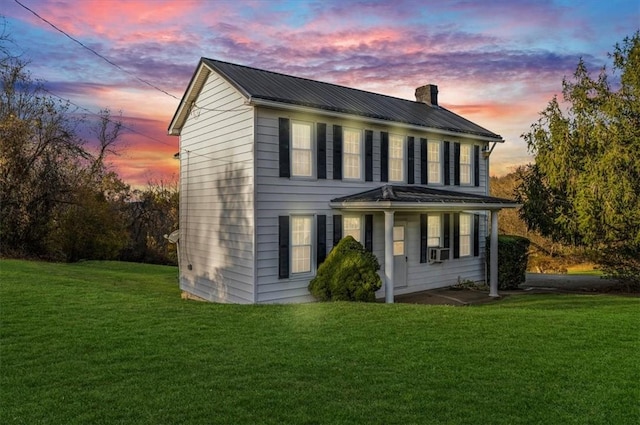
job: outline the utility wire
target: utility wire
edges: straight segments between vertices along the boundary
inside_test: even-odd
[[[144,84],[173,98],[180,101],[181,99],[172,94],[141,78],[129,71],[123,68],[67,33],[45,18],[41,16],[36,12],[20,2],[19,0],[13,0],[20,6],[31,13],[39,19],[46,23],[59,32],[82,47],[105,61],[111,65],[133,77]],[[43,90],[51,95],[76,107],[90,114],[103,118],[105,117],[77,104],[66,98],[60,96],[43,87]],[[121,127],[131,132],[147,138],[161,144],[172,147],[173,145],[156,138],[140,132],[132,128],[127,126],[120,122]],[[227,110],[217,109],[212,109],[200,107],[194,103],[194,107],[202,110],[220,112],[233,112],[241,110],[245,108],[240,107]],[[202,154],[197,153],[193,150],[185,150],[185,152],[192,153],[197,156],[224,163],[230,163],[230,161],[225,161]],[[116,125],[116,122],[108,118],[106,119],[110,122]],[[248,162],[248,160],[238,162]]]
[[[68,99],[58,95],[47,89],[42,87],[43,90],[51,95],[80,109],[90,114],[104,119],[105,117],[75,103]],[[138,131],[120,122],[122,128],[136,134],[166,146],[174,147],[174,145],[154,137]],[[195,150],[190,150],[184,149],[183,151],[187,153],[221,163],[228,164],[233,162],[231,161],[227,161],[212,157],[208,155],[199,153]],[[117,122],[110,118],[106,118],[109,123],[117,124]],[[238,163],[249,162],[252,160],[245,160],[241,161],[232,161]]]
[[[160,88],[146,80],[141,78],[120,66],[86,45],[43,17],[22,3],[18,0],[13,0],[20,6],[30,12],[35,16],[82,47],[102,59],[109,64],[124,72],[138,80],[138,81],[175,99],[180,101],[181,99],[170,93]]]
[[[53,96],[78,108],[92,115],[99,116],[97,117],[105,118],[104,116],[94,112],[90,110],[75,103],[68,99],[58,95],[47,89],[43,87],[42,89],[46,92]],[[121,123],[120,123],[122,128],[159,143],[165,145],[173,147],[174,146],[170,144],[154,137],[140,132]],[[106,119],[111,123],[116,124],[117,122],[109,118]]]

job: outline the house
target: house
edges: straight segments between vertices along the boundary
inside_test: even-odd
[[[452,285],[460,280],[485,281],[487,273],[484,256],[486,236],[491,229],[491,244],[497,244],[497,214],[500,209],[518,206],[511,201],[489,196],[489,154],[503,138],[438,105],[436,85],[426,85],[416,89],[416,102],[350,88],[204,58],[199,63],[167,131],[180,137],[180,286],[184,295],[216,302],[241,303],[279,303],[312,301],[307,285],[334,244],[346,235],[351,235],[376,255],[382,266],[383,287],[378,295],[392,303],[395,295]],[[491,258],[492,295],[497,297],[497,256]]]

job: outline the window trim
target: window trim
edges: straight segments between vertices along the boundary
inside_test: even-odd
[[[427,230],[427,240],[426,245],[427,249],[432,248],[443,248],[443,223],[442,214],[438,213],[439,214],[429,213],[426,216],[427,224],[426,222]],[[438,245],[430,245],[428,240],[434,237],[429,231],[429,217],[438,217],[438,227],[439,233],[437,237],[438,239]]]
[[[427,140],[427,181],[429,185],[444,185],[443,176],[443,154],[442,141],[436,140]],[[438,161],[432,161],[430,158],[430,154],[431,150],[429,148],[433,145],[438,147]],[[431,172],[432,164],[437,165],[438,171],[438,181],[433,181]]]
[[[474,164],[472,144],[464,143],[460,143],[460,158],[459,162],[460,178],[460,186],[472,186],[474,183],[473,179],[474,171],[473,162]],[[468,150],[468,163],[463,163],[463,150]],[[463,168],[468,168],[468,181],[463,181]]]
[[[290,139],[290,178],[298,180],[315,180],[317,177],[317,169],[316,165],[317,161],[316,154],[316,144],[315,123],[309,121],[299,120],[291,120]],[[294,150],[303,150],[294,148],[294,124],[303,125],[308,126],[310,133],[309,135],[310,139],[310,146],[308,150],[310,153],[310,163],[311,175],[297,175],[294,171]]]
[[[315,259],[315,251],[316,237],[317,237],[314,224],[316,223],[316,216],[313,214],[296,214],[289,216],[290,227],[289,232],[289,264],[290,262],[289,270],[290,278],[315,274],[317,266]],[[294,220],[297,218],[309,218],[309,231],[310,235],[309,244],[299,245],[295,245],[293,236],[294,228]],[[309,246],[309,270],[301,271],[294,271],[294,247],[298,246]]]
[[[363,130],[354,128],[346,127],[342,127],[342,180],[347,181],[364,181],[364,143]],[[347,153],[345,147],[347,143],[347,137],[346,136],[348,132],[358,133],[358,151],[359,177],[346,177],[346,162],[345,157],[348,155],[356,155],[351,153]]]
[[[342,238],[343,238],[350,234],[348,232],[345,223],[346,219],[357,218],[359,222],[359,232],[360,234],[358,238],[353,237],[364,246],[364,231],[365,233],[364,224],[364,216],[360,214],[343,214],[342,217]]]
[[[473,236],[474,232],[473,227],[473,214],[467,213],[459,213],[459,235],[458,239],[459,253],[459,258],[473,256]],[[468,252],[463,254],[462,247],[463,249],[463,238],[467,238],[468,244],[467,242]],[[468,222],[468,233],[463,233],[463,216]]]
[[[403,183],[406,181],[406,177],[407,171],[405,166],[407,155],[407,146],[406,137],[398,134],[390,133],[388,140],[388,181],[395,183]],[[401,168],[401,173],[402,175],[400,180],[396,180],[392,178],[392,160],[399,161]],[[392,140],[395,139],[401,143],[401,157],[399,158],[391,156],[392,148]]]

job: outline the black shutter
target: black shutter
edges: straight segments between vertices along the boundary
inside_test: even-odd
[[[415,158],[414,137],[408,137],[407,142],[407,147],[408,151],[407,156],[407,184],[415,184],[415,173],[414,169],[415,163],[414,164]]]
[[[444,143],[443,165],[444,179],[444,185],[449,185],[451,184],[450,179],[450,142],[446,141]]]
[[[323,263],[326,257],[327,246],[326,219],[326,215],[317,215],[316,242],[316,265],[318,266]]]
[[[290,177],[290,130],[289,119],[285,118],[279,118],[279,177]]]
[[[335,246],[339,243],[342,238],[342,215],[334,215],[333,218],[333,246]]]
[[[420,263],[426,263],[427,261],[427,214],[420,214]]]
[[[285,279],[289,277],[289,216],[279,216],[279,279]]]
[[[364,246],[367,251],[372,252],[373,244],[373,215],[368,213],[365,217],[365,229],[364,242]]]
[[[473,219],[474,217],[473,228],[473,255],[477,257],[478,255],[479,257],[479,250],[480,252],[479,246],[480,238],[479,240],[480,219],[480,215],[478,214],[474,214]]]
[[[460,184],[460,143],[456,142],[454,144],[454,184],[457,186],[461,185]]]
[[[478,145],[474,145],[474,185],[477,187],[481,186],[480,185],[480,148]]]
[[[365,181],[373,181],[373,130],[365,130]]]
[[[420,156],[421,184],[426,185],[428,184],[428,172],[427,163],[428,143],[426,138],[420,138],[420,146],[421,152]]]
[[[389,147],[388,132],[381,132],[381,182],[388,182],[388,161]]]
[[[317,126],[317,179],[326,179],[326,123],[318,123]]]
[[[445,248],[450,248],[450,214],[444,214],[443,217],[443,245],[441,245]]]
[[[459,247],[460,227],[460,213],[454,213],[453,216],[453,258],[459,258]]]
[[[342,127],[338,125],[334,125],[333,128],[333,180],[342,180]]]

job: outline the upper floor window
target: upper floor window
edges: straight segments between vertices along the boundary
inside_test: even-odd
[[[429,214],[427,217],[427,247],[441,247],[441,239],[442,229],[441,216],[437,215]]]
[[[428,168],[428,182],[438,184],[442,183],[441,176],[441,146],[440,142],[436,141],[429,141],[428,144],[427,166]]]
[[[472,232],[471,219],[472,218],[471,214],[460,214],[459,219],[459,256],[467,256],[471,255]]]
[[[343,178],[348,179],[362,179],[362,135],[361,131],[352,129],[344,129],[343,134]]]
[[[349,235],[353,237],[356,241],[361,242],[362,238],[362,221],[360,216],[343,216],[343,237]]]
[[[389,180],[393,182],[404,182],[404,139],[402,136],[390,134],[389,139]]]
[[[291,216],[291,273],[300,273],[311,272],[312,240],[312,216]]]
[[[292,141],[291,145],[292,149],[292,154],[291,165],[292,163],[291,175],[301,177],[312,177],[313,175],[312,124],[305,122],[292,122]]]
[[[471,145],[467,144],[461,144],[460,149],[460,184],[471,184],[472,174],[472,164]]]

